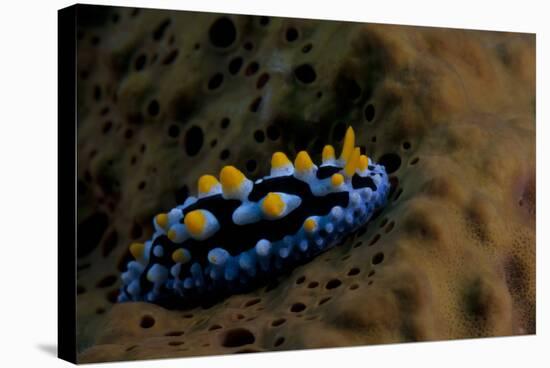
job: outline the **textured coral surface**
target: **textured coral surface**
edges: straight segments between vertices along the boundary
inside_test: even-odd
[[[78,270],[77,311],[79,362],[87,362],[313,348],[535,333],[535,35],[401,26],[117,8],[80,7],[78,29]],[[148,303],[114,303],[120,284],[119,275],[129,258],[128,244],[150,238],[152,216],[181,203],[189,193],[196,193],[196,179],[203,173],[217,174],[224,165],[232,163],[252,178],[268,174],[271,154],[280,149],[292,157],[301,149],[308,149],[318,163],[323,145],[331,142],[339,148],[347,124],[354,126],[358,142],[369,156],[386,165],[393,185],[389,205],[376,219],[336,247],[257,290],[189,310],[170,310]]]

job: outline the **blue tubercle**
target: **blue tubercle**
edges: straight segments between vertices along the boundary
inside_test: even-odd
[[[322,165],[316,166],[305,151],[299,152],[293,165],[284,153],[277,152],[273,155],[270,175],[253,182],[232,166],[223,167],[219,179],[206,174],[199,179],[197,197],[190,197],[181,205],[165,213],[157,215],[153,221],[155,232],[151,240],[130,245],[130,251],[135,259],[129,262],[121,276],[123,284],[118,298],[119,302],[132,301],[162,302],[168,300],[187,301],[244,291],[254,285],[259,280],[268,279],[281,270],[290,268],[309,260],[333,246],[346,235],[369,221],[373,214],[385,205],[390,186],[385,168],[372,162],[355,147],[354,129],[348,128],[340,157],[336,159],[332,145],[324,147]]]

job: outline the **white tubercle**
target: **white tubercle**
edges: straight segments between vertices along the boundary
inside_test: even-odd
[[[260,208],[258,204],[253,202],[244,202],[233,212],[232,217],[233,222],[238,225],[244,225],[257,222],[262,219],[262,213]]]

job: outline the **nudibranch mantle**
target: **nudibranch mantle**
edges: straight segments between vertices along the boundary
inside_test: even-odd
[[[234,166],[225,166],[221,171],[218,179],[211,175],[203,175],[198,182],[198,194],[187,198],[183,204],[153,218],[154,231],[152,239],[142,243],[133,243],[129,248],[134,259],[128,263],[126,271],[121,274],[122,285],[117,301],[138,301],[159,302],[172,299],[181,300],[208,297],[220,292],[225,294],[245,290],[260,278],[267,278],[278,271],[297,265],[332,247],[347,234],[369,221],[373,214],[385,205],[390,187],[385,168],[373,162],[355,146],[355,135],[351,126],[346,133],[341,154],[337,159],[333,146],[328,145],[323,148],[321,165],[316,166],[306,151],[299,152],[293,164],[283,152],[275,152],[272,157],[270,175],[253,182]]]

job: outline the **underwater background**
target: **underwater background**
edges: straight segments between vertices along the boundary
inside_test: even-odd
[[[535,35],[526,34],[205,13],[79,5],[77,29],[78,167],[77,322],[79,362],[89,362],[408,342],[535,333]],[[291,159],[306,148],[318,164],[324,144],[334,144],[338,151],[349,124],[356,130],[356,142],[368,156],[385,165],[392,184],[388,205],[376,219],[322,255],[248,294],[234,295],[212,306],[172,311],[150,303],[116,303],[121,275],[131,257],[128,245],[151,238],[153,216],[183,202],[187,196],[196,194],[196,181],[203,173],[218,173],[224,165],[235,165],[251,179],[269,174],[271,153],[283,150]]]

